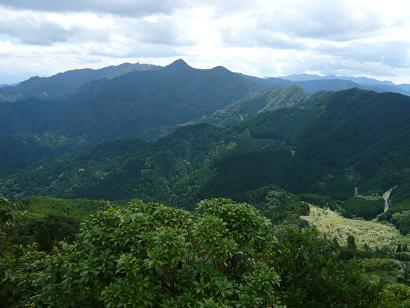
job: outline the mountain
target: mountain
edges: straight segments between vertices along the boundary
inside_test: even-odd
[[[84,195],[94,195],[98,198],[112,199],[127,199],[133,196],[139,196],[145,199],[157,200],[162,199],[174,199],[173,204],[181,201],[179,194],[188,194],[189,190],[196,190],[191,186],[183,185],[184,181],[190,178],[192,172],[198,170],[215,149],[222,132],[221,130],[207,124],[197,124],[197,125],[181,127],[169,136],[149,144],[145,144],[139,140],[116,141],[100,145],[90,150],[85,150],[55,159],[40,165],[31,170],[25,171],[6,180],[2,191],[10,196],[19,197],[24,195],[41,194],[67,196]],[[180,193],[172,191],[180,184]],[[191,195],[187,202],[193,200]],[[124,192],[129,189],[129,193]]]
[[[407,141],[410,128],[409,97],[392,93],[379,93],[356,88],[335,92],[315,92],[322,88],[348,87],[352,81],[337,80],[289,81],[278,79],[262,79],[232,72],[220,66],[210,69],[194,69],[181,59],[163,68],[144,71],[135,71],[110,79],[94,80],[78,88],[75,93],[56,100],[44,100],[33,98],[0,104],[0,146],[3,150],[0,154],[0,175],[3,179],[1,191],[10,196],[37,194],[50,194],[55,196],[118,199],[126,199],[136,196],[147,199],[156,199],[173,204],[184,202],[188,203],[211,196],[233,196],[274,184],[296,193],[306,192],[324,194],[343,200],[349,197],[356,187],[362,192],[379,194],[398,184],[393,196],[407,201],[410,178],[407,171],[410,165],[410,146]]]
[[[348,80],[336,79],[322,79],[320,76],[316,77],[312,80],[305,80],[306,76],[312,76],[310,75],[305,75],[305,77],[295,78],[297,80],[290,80],[278,78],[266,78],[272,85],[284,87],[294,86],[298,87],[302,89],[309,94],[313,94],[322,91],[339,91],[354,88],[360,88],[361,86],[353,82]]]
[[[382,81],[362,76],[360,77],[343,76],[333,75],[325,75],[305,74],[293,74],[285,76],[279,78],[294,81],[301,81],[324,80],[332,80],[336,79],[341,80],[349,80],[356,83],[356,84],[365,85],[377,85],[392,86],[396,85],[393,82],[389,81]]]
[[[3,88],[9,86],[6,84],[0,84],[0,88]]]
[[[4,181],[1,192],[10,196],[24,196],[34,194],[43,194],[59,196],[116,199],[128,199],[133,197],[161,201],[188,207],[200,199],[215,196],[225,196],[236,197],[272,184],[281,186],[295,193],[312,193],[328,195],[343,201],[353,195],[355,186],[364,194],[382,193],[398,184],[393,196],[396,201],[409,200],[410,174],[410,141],[410,98],[399,94],[375,92],[357,89],[336,92],[321,92],[303,100],[303,104],[296,104],[290,107],[256,113],[248,118],[224,127],[217,127],[207,124],[186,125],[165,137],[153,142],[143,143],[137,140],[119,141],[99,146],[43,163],[36,167],[9,177]],[[249,106],[260,102],[251,95]],[[233,118],[238,115],[233,107]],[[248,106],[243,100],[239,106]]]
[[[410,84],[400,84],[399,86],[406,91],[408,91],[410,94]]]
[[[317,80],[332,79],[334,78],[329,78],[329,76],[325,76],[313,74],[290,74],[292,75],[288,75],[280,77],[282,79],[288,80],[291,81],[306,81]]]
[[[410,87],[405,84],[401,84],[397,85],[390,81],[382,81],[366,77],[337,76],[335,75],[323,75],[325,76],[310,74],[293,74],[287,76],[279,77],[282,79],[291,81],[297,84],[302,87],[304,87],[297,83],[305,82],[309,82],[313,86],[312,90],[316,93],[315,88],[317,89],[326,90],[322,88],[319,84],[325,80],[326,80],[330,87],[327,90],[330,90],[334,91],[352,88],[356,87],[359,88],[376,91],[377,92],[389,92],[398,93],[406,95],[410,95]],[[337,90],[332,83],[336,80],[343,81],[347,82]],[[347,83],[349,80],[351,83]],[[305,90],[309,92],[306,88]]]
[[[57,74],[50,77],[33,77],[16,85],[12,86],[1,87],[0,94],[0,101],[15,101],[34,97],[42,99],[58,99],[72,93],[81,86],[93,80],[98,80],[106,78],[110,79],[133,71],[141,71],[158,69],[160,67],[154,65],[125,63],[117,66],[111,66],[100,69],[79,69]]]
[[[357,83],[361,85],[376,86],[395,86],[395,84],[393,82],[384,80],[382,81],[375,79],[362,76],[360,77],[339,76],[338,76],[331,76],[337,78],[337,79],[350,80]]]
[[[136,71],[111,79],[96,80],[86,84],[74,94],[54,103],[61,112],[51,118],[39,129],[34,130],[44,134],[49,134],[92,144],[123,138],[137,137],[148,140],[158,137],[165,131],[185,122],[209,115],[218,110],[253,92],[269,86],[264,79],[253,78],[218,68],[202,70],[192,68],[183,61],[179,60],[161,69],[146,71]]]
[[[206,122],[219,126],[227,126],[239,121],[242,121],[251,117],[258,113],[268,111],[272,111],[283,108],[290,108],[302,104],[309,97],[300,87],[291,86],[286,88],[278,87],[269,88],[256,93],[224,108],[219,110],[206,119]]]
[[[251,137],[264,145],[262,149],[235,156],[223,158],[216,166],[215,183],[206,189],[217,192],[222,186],[225,190],[229,185],[221,185],[221,180],[229,183],[229,179],[245,178],[249,182],[256,182],[250,188],[273,183],[295,192],[306,191],[330,195],[341,200],[352,195],[354,186],[367,193],[381,193],[396,185],[400,185],[395,193],[398,198],[408,198],[408,188],[410,180],[407,170],[410,162],[407,158],[410,153],[410,148],[407,143],[410,126],[410,97],[391,93],[379,93],[355,89],[331,93],[320,93],[311,97],[299,108],[281,109],[274,112],[261,113],[243,124]],[[248,166],[246,176],[240,174],[241,166]],[[242,183],[237,181],[238,189],[231,188],[233,192],[240,192]],[[277,144],[270,147],[269,142],[273,142]]]
[[[313,94],[322,91],[340,91],[355,88],[360,88],[360,86],[352,81],[337,79],[324,79],[322,80],[312,80],[293,82],[293,85],[297,86],[301,88],[309,94]]]
[[[58,136],[40,132],[43,125],[56,116],[64,109],[64,105],[59,104],[51,101],[46,101],[35,98],[30,98],[25,100],[14,102],[9,102],[0,104],[0,149],[0,176],[2,176],[15,172],[32,164],[44,161],[71,149],[71,144],[62,136]]]
[[[33,98],[0,104],[0,146],[7,146],[9,150],[0,157],[0,175],[5,175],[35,164],[60,153],[68,153],[76,150],[119,139],[138,138],[147,141],[154,139],[171,131],[177,126],[211,114],[220,109],[252,93],[271,86],[268,80],[235,73],[221,67],[203,70],[192,68],[181,59],[163,68],[153,70],[135,71],[110,79],[94,80],[78,88],[75,93],[56,100],[43,100]],[[21,152],[17,153],[17,149],[27,149],[31,146],[38,149],[21,159]]]

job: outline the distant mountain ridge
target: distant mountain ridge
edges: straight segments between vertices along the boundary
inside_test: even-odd
[[[15,101],[34,97],[42,99],[58,99],[72,93],[77,89],[88,82],[105,78],[112,78],[134,71],[154,70],[159,68],[158,66],[145,64],[138,64],[124,63],[120,65],[106,67],[99,69],[81,69],[71,70],[48,77],[33,77],[16,85],[2,87],[0,90],[0,101]]]
[[[218,67],[211,69],[198,69],[190,67],[184,60],[178,60],[158,70],[142,71],[136,71],[111,79],[96,80],[86,84],[75,93],[63,100],[61,104],[68,107],[63,113],[50,122],[46,131],[72,138],[80,137],[92,143],[96,143],[115,139],[136,137],[146,140],[150,140],[158,137],[169,128],[211,114],[217,110],[226,106],[249,94],[270,86],[268,81],[243,75]]]
[[[390,81],[385,80],[383,81],[362,76],[362,77],[341,76],[331,75],[323,75],[325,76],[310,74],[294,74],[285,76],[279,78],[289,80],[296,83],[307,82],[315,83],[316,82],[323,82],[325,79],[329,82],[336,80],[341,80],[353,82],[350,86],[351,88],[356,87],[371,90],[378,92],[389,92],[398,93],[406,95],[410,95],[410,85],[406,84],[399,84],[397,85]]]
[[[117,66],[111,66],[99,69],[77,69],[61,73],[48,77],[33,77],[20,83],[11,85],[0,84],[0,102],[16,101],[33,97],[49,100],[61,99],[68,95],[72,94],[83,85],[94,80],[109,79],[134,71],[156,70],[161,68],[160,66],[136,63],[124,63]],[[292,85],[300,87],[309,94],[313,94],[320,91],[337,91],[349,89],[354,87],[382,92],[393,92],[408,95],[410,95],[410,84],[404,84],[396,85],[390,81],[382,81],[365,77],[359,77],[328,75],[323,76],[311,74],[294,74],[276,78],[266,78],[266,82],[272,85],[283,87],[287,87]],[[225,67],[219,66],[213,69],[224,71],[228,71]],[[259,79],[255,77],[243,75],[251,79]]]

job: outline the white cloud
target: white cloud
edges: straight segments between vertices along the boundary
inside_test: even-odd
[[[327,74],[363,75],[390,79],[400,82],[410,82],[410,19],[406,16],[410,9],[410,2],[395,0],[386,1],[378,0],[308,0],[304,1],[290,0],[229,0],[225,1],[207,0],[195,2],[187,0],[170,1],[166,0],[109,0],[105,1],[89,0],[41,0],[0,0],[0,83],[35,74],[46,75],[69,69],[81,67],[99,67],[129,61],[165,64],[181,56],[194,66],[205,67],[223,65],[233,70],[260,76],[269,76],[293,73],[312,72]]]
[[[26,10],[57,12],[91,12],[106,13],[124,15],[142,16],[161,13],[169,14],[173,11],[175,7],[182,5],[183,1],[178,0],[99,0],[1,0],[0,4],[13,9]]]

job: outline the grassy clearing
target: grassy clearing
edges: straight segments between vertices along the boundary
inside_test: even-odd
[[[359,219],[349,219],[342,217],[335,212],[330,210],[310,205],[310,215],[301,217],[318,228],[319,232],[331,239],[336,238],[340,244],[345,245],[349,234],[353,235],[355,237],[358,247],[363,247],[365,243],[372,248],[380,248],[394,245],[398,243],[405,243],[408,245],[410,242],[409,237],[401,235],[395,227],[387,224]]]

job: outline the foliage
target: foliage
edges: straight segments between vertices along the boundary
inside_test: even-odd
[[[290,307],[333,307],[337,306],[358,307],[376,307],[378,299],[379,286],[371,283],[364,278],[359,269],[354,263],[341,261],[338,256],[338,252],[328,241],[318,238],[316,231],[310,228],[300,229],[293,227],[278,230],[278,247],[275,251],[274,264],[281,278],[281,300]]]
[[[271,220],[274,225],[286,222],[289,223],[294,223],[302,226],[306,225],[305,221],[299,217],[309,215],[309,205],[301,200],[296,196],[287,192],[282,189],[270,187],[259,189],[259,193],[263,194],[264,199],[257,202],[252,202],[257,208],[261,210],[262,214]]]
[[[355,217],[361,217],[369,220],[375,218],[379,214],[383,213],[384,207],[384,201],[382,198],[373,200],[359,197],[350,198],[343,203],[342,207],[343,211],[343,215],[350,218]]]
[[[225,199],[201,201],[195,213],[191,213],[157,204],[145,204],[135,200],[130,208],[122,209],[110,208],[88,218],[83,222],[78,241],[70,245],[64,244],[60,250],[42,259],[38,259],[28,271],[24,272],[22,283],[32,281],[26,292],[32,291],[31,296],[23,296],[21,303],[32,303],[39,306],[98,306],[102,304],[108,307],[130,305],[135,306],[187,306],[198,305],[213,306],[218,305],[263,306],[272,305],[277,302],[275,290],[279,282],[279,277],[273,269],[272,258],[272,246],[275,242],[271,223],[250,206],[245,204],[237,204]]]
[[[410,285],[410,268],[409,263],[400,263],[400,273],[397,279],[397,282],[408,285]]]
[[[334,211],[342,210],[341,209],[341,208],[337,202],[329,196],[314,194],[301,194],[300,197],[302,200],[310,204],[313,204],[320,207],[324,208],[328,208]]]
[[[44,196],[32,196],[18,201],[22,210],[26,211],[28,217],[33,218],[43,218],[49,215],[63,215],[75,218],[83,218],[94,213],[99,209],[107,205],[104,201],[81,199],[67,199]]]
[[[382,307],[392,308],[395,307],[410,307],[410,287],[406,285],[395,283],[397,284],[393,284],[386,286],[383,290],[382,303]]]
[[[354,236],[349,234],[347,238],[347,247],[350,249],[355,249],[357,248],[356,245]]]
[[[402,234],[407,235],[410,231],[410,211],[408,210],[405,211],[396,213],[393,214],[391,218],[391,222],[399,229]]]
[[[400,262],[396,260],[391,258],[387,258],[381,255],[380,257],[362,258],[358,260],[360,267],[369,279],[382,281],[389,283],[395,283],[400,275],[401,267]]]
[[[43,218],[31,219],[20,226],[16,236],[13,241],[17,243],[28,244],[32,242],[36,242],[40,250],[50,251],[57,243],[64,240],[69,242],[74,240],[79,230],[80,220],[72,217],[63,215],[49,214]]]

